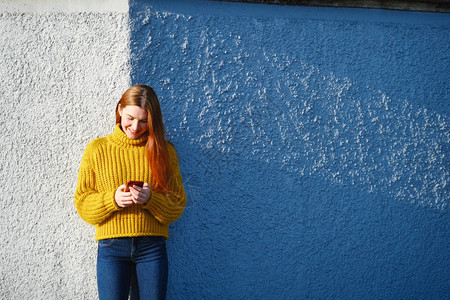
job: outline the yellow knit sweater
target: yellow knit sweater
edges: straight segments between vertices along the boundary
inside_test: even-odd
[[[152,191],[149,201],[144,205],[133,205],[121,209],[116,203],[114,198],[117,188],[131,180],[137,180],[151,183],[151,173],[145,154],[144,148],[147,137],[140,138],[135,140],[129,139],[117,123],[113,133],[105,137],[95,139],[88,144],[84,153],[81,163],[75,197],[75,205],[81,218],[88,223],[96,226],[96,240],[121,237],[152,236],[158,236],[169,237],[168,230],[169,224],[179,218],[183,212],[186,201],[186,197],[178,164],[178,159],[174,148],[170,143],[168,147],[171,167],[173,171],[173,177],[170,181],[171,190],[176,191],[169,194],[156,193]]]

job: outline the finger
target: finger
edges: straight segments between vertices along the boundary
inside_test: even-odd
[[[136,199],[135,201],[134,199],[134,204],[142,204],[142,201],[138,199]]]
[[[125,201],[131,201],[133,197],[132,193],[131,193],[125,192],[127,193],[123,193],[121,198]]]
[[[130,197],[125,197],[124,200],[130,202],[131,204],[134,200],[134,199],[133,195],[128,196]]]
[[[130,192],[119,192],[119,194],[120,198],[130,200],[132,199],[132,193]]]
[[[135,189],[131,190],[130,188],[130,192],[132,193],[132,197],[136,199],[144,200],[149,197],[150,191],[149,189],[143,189],[139,191],[140,190]]]
[[[150,187],[148,183],[144,183],[143,188],[144,189],[149,189]]]
[[[130,188],[130,193],[132,198],[137,199],[139,197],[140,193],[140,192],[133,188]]]
[[[146,203],[145,198],[140,197],[136,202],[136,204],[142,204]]]
[[[135,189],[131,188],[130,189],[130,199],[131,199],[135,200],[139,198],[141,193]]]
[[[130,192],[134,194],[134,193],[138,193],[139,191],[136,186],[131,186],[130,188]]]
[[[132,189],[133,187],[136,191],[140,192],[143,192],[145,189],[145,183],[143,187],[142,187],[135,185],[132,186]],[[147,185],[148,187],[148,184]]]
[[[133,201],[129,200],[124,200],[122,201],[118,201],[120,202],[119,204],[120,208],[121,206],[122,208],[127,207],[133,204]]]
[[[144,193],[140,193],[138,197],[137,197],[135,201],[137,202],[134,202],[138,204],[142,204],[146,203],[149,198],[149,193],[142,192]]]
[[[149,197],[149,193],[146,193],[145,191],[141,193],[140,192],[136,200],[141,204],[145,203],[146,201]]]

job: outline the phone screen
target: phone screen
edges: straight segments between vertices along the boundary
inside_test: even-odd
[[[127,184],[125,191],[125,192],[129,192],[130,191],[130,187],[134,185],[138,186],[142,188],[144,183],[143,181],[128,181]]]

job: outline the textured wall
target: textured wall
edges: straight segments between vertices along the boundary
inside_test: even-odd
[[[0,98],[2,111],[0,122],[2,156],[0,160],[0,178],[2,189],[0,200],[1,221],[0,226],[0,299],[93,299],[97,298],[95,271],[96,247],[93,237],[93,229],[79,218],[73,204],[73,198],[79,165],[84,148],[90,139],[110,132],[114,126],[114,110],[116,102],[130,82],[129,59],[129,40],[128,11],[106,11],[102,13],[82,7],[83,1],[78,1],[78,7],[72,6],[70,11],[57,10],[49,1],[11,5],[10,1],[2,1],[0,8]]]
[[[183,217],[173,225],[169,247],[171,259],[170,299],[241,299],[362,299],[446,298],[450,296],[449,165],[449,71],[450,21],[448,15],[373,10],[291,7],[193,1],[132,1],[130,5],[132,77],[133,82],[153,85],[161,98],[168,131],[179,152],[189,203]]]
[[[130,82],[153,85],[160,97],[169,135],[178,150],[189,203],[182,218],[172,225],[169,247],[170,263],[169,299],[275,299],[448,298],[450,290],[449,142],[449,71],[450,23],[448,15],[373,10],[290,7],[196,1],[131,1],[129,14],[120,6],[120,10],[99,8],[70,6],[67,12],[44,1],[30,9],[31,1],[7,1],[0,1],[0,63],[1,139],[0,178],[3,191],[0,200],[2,238],[0,242],[0,299],[96,299],[94,231],[77,216],[72,202],[79,162],[87,141],[112,132],[114,104]]]

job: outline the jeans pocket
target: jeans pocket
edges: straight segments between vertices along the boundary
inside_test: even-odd
[[[108,247],[113,245],[116,239],[106,239],[102,240],[99,240],[98,242],[98,246],[103,247]]]

